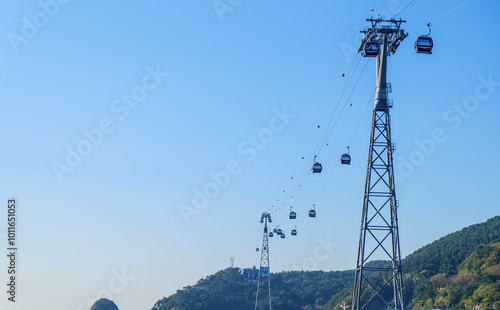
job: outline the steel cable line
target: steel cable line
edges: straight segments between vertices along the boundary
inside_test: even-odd
[[[430,22],[426,24],[425,25],[408,32],[409,33],[411,33],[421,29],[425,27],[427,27],[427,25],[432,23],[438,20],[452,12],[469,2],[472,0],[467,0],[462,3],[449,11],[443,14],[437,18],[436,18]]]
[[[327,134],[333,120],[335,116],[335,114],[342,101],[344,94],[348,87],[348,84],[350,84],[359,64],[361,61],[361,57],[358,57],[356,62],[355,60],[352,64],[356,63],[355,68],[352,74],[353,75],[349,74],[350,75],[346,81],[345,86],[340,95],[339,98],[338,102],[326,126],[326,128],[325,132],[320,139],[319,143],[315,149],[316,150],[318,150],[315,155],[319,155],[327,139],[328,139]]]
[[[356,125],[354,130],[347,144],[348,145],[350,145],[355,134],[362,120],[362,119],[366,113],[366,112],[368,109],[369,105],[373,100],[373,99],[375,92],[376,89],[374,89],[367,103],[359,120],[358,121],[357,125]]]
[[[340,118],[345,108],[348,104],[349,100],[351,97],[354,91],[364,72],[369,62],[369,60],[367,60],[364,67],[355,84],[350,93],[337,118],[335,122],[331,128],[327,136],[327,140],[329,138]]]
[[[296,183],[292,186],[292,190],[284,201],[281,202],[278,207],[271,212],[271,214],[277,213],[283,209],[283,207],[287,205],[295,197],[295,202],[297,201],[308,178],[310,174],[309,171],[309,166],[306,167]],[[344,111],[347,105],[349,100],[354,92],[367,66],[369,59],[368,59],[365,64],[355,83],[348,96],[337,118],[331,127],[325,131],[324,137],[322,139],[320,148],[317,153],[318,155],[326,143],[326,141],[330,136]],[[330,124],[335,115],[335,113],[339,106],[342,101],[343,93],[329,121]],[[352,74],[346,83],[343,92],[344,93],[353,78],[354,74]],[[360,58],[356,65],[354,71],[355,72],[360,62],[361,58]],[[295,195],[297,190],[300,190],[298,195]]]

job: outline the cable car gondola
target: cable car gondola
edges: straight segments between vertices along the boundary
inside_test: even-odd
[[[313,210],[312,208],[309,212],[309,217],[314,218],[316,217],[315,205],[313,203]]]
[[[269,234],[269,237],[273,237],[274,235],[273,231],[272,233],[271,231]]]
[[[367,41],[364,43],[363,50],[363,57],[377,57],[380,52],[380,43],[376,41]]]
[[[278,235],[282,235],[283,233],[281,229],[278,229],[277,232]]]
[[[318,162],[316,162],[316,156],[317,158],[316,154],[314,157],[314,161],[315,161],[312,168],[313,173],[321,173],[322,169],[322,165]]]
[[[429,33],[426,35],[422,35],[418,37],[414,44],[415,52],[421,54],[432,54],[433,42],[432,38],[430,36],[431,31],[430,27],[430,23],[427,25],[429,29]]]
[[[347,153],[342,154],[341,159],[341,164],[350,165],[351,159],[350,154],[349,156],[350,150],[349,146],[347,147],[348,151]]]
[[[277,233],[277,228],[274,228],[273,231],[275,233]]]
[[[291,231],[291,235],[294,236],[298,235],[297,234],[296,225],[295,228]]]
[[[296,212],[292,211],[292,206],[290,209],[289,219],[296,219]]]
[[[281,238],[284,239],[285,238],[285,234],[284,231],[281,235]]]
[[[256,248],[256,251],[259,251],[259,248]]]

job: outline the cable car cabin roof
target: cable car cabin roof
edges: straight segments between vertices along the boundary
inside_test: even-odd
[[[363,57],[377,57],[380,52],[380,43],[372,41],[366,41],[363,47]]]
[[[316,215],[316,211],[312,209],[309,211],[309,217],[315,217]]]
[[[350,165],[351,159],[350,155],[348,154],[343,154],[341,157],[341,164],[345,164]]]
[[[292,219],[296,219],[296,212],[292,211],[293,212],[290,212],[289,218]]]
[[[414,48],[416,53],[428,54],[432,54],[433,42],[432,38],[429,36],[419,36],[415,42]]]
[[[313,173],[321,173],[322,169],[322,165],[320,163],[316,162],[313,164],[312,171],[313,169]]]

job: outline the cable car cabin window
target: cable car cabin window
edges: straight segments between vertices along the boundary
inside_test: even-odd
[[[351,159],[350,155],[346,154],[343,154],[341,157],[341,164],[343,164],[350,165]]]
[[[316,162],[313,164],[312,171],[313,169],[313,173],[321,173],[322,169],[322,165],[320,163]]]

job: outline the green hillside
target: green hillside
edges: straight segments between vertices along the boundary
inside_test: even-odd
[[[478,245],[490,243],[500,238],[500,216],[496,216],[483,223],[472,225],[441,238],[423,247],[407,257],[403,261],[403,271],[406,273],[417,273],[425,270],[432,275],[439,273],[457,273],[458,266],[473,252]]]
[[[405,309],[423,309],[442,308],[465,309],[477,305],[482,309],[500,310],[500,215],[484,223],[472,225],[435,241],[414,252],[402,261],[404,278]],[[296,271],[271,274],[273,310],[325,310],[340,309],[341,303],[351,304],[354,271],[327,272],[319,271],[310,272]],[[152,310],[193,310],[210,309],[239,310],[254,309],[256,283],[244,281],[240,268],[228,268],[198,281],[195,285],[186,287],[167,298],[163,298],[156,303]],[[379,273],[371,275],[370,281],[378,282],[386,280],[389,275]],[[366,310],[385,309],[375,298]],[[390,296],[393,290],[389,287],[380,294]],[[372,296],[367,288],[363,296]],[[371,264],[388,264],[379,261]],[[267,296],[265,290],[258,293]]]
[[[416,290],[415,294],[411,307],[413,309],[445,308],[462,309],[472,309],[477,306],[480,309],[492,309],[496,310],[500,309],[500,242],[479,246],[465,261],[461,263],[458,270],[458,274],[452,274],[440,273],[433,276]]]
[[[256,283],[244,281],[240,268],[228,268],[199,281],[194,285],[183,288],[171,296],[158,301],[152,309],[157,310],[199,310],[203,309],[246,310],[252,310],[255,306]],[[271,274],[273,310],[286,310],[315,309],[315,305],[324,305],[332,295],[344,289],[347,285],[351,285],[354,275],[353,271],[324,272],[318,271],[305,272],[301,271],[291,271]],[[261,296],[268,296],[264,290],[268,287],[260,291]]]
[[[405,308],[410,309],[431,309],[439,306],[430,305],[426,303],[422,304],[419,296],[431,296],[430,291],[437,289],[429,284],[434,276],[442,274],[449,276],[457,275],[461,265],[479,246],[500,240],[500,216],[496,216],[483,223],[472,225],[450,234],[435,241],[425,246],[406,257],[402,262],[405,300]],[[348,287],[338,294],[333,295],[324,310],[339,309],[339,305],[344,302],[351,303],[352,287]],[[367,310],[384,308],[375,299]],[[388,278],[389,275],[384,275],[379,274],[373,277],[373,281],[381,281]],[[384,293],[391,297],[391,286]],[[371,294],[365,294],[365,296],[371,296]]]

